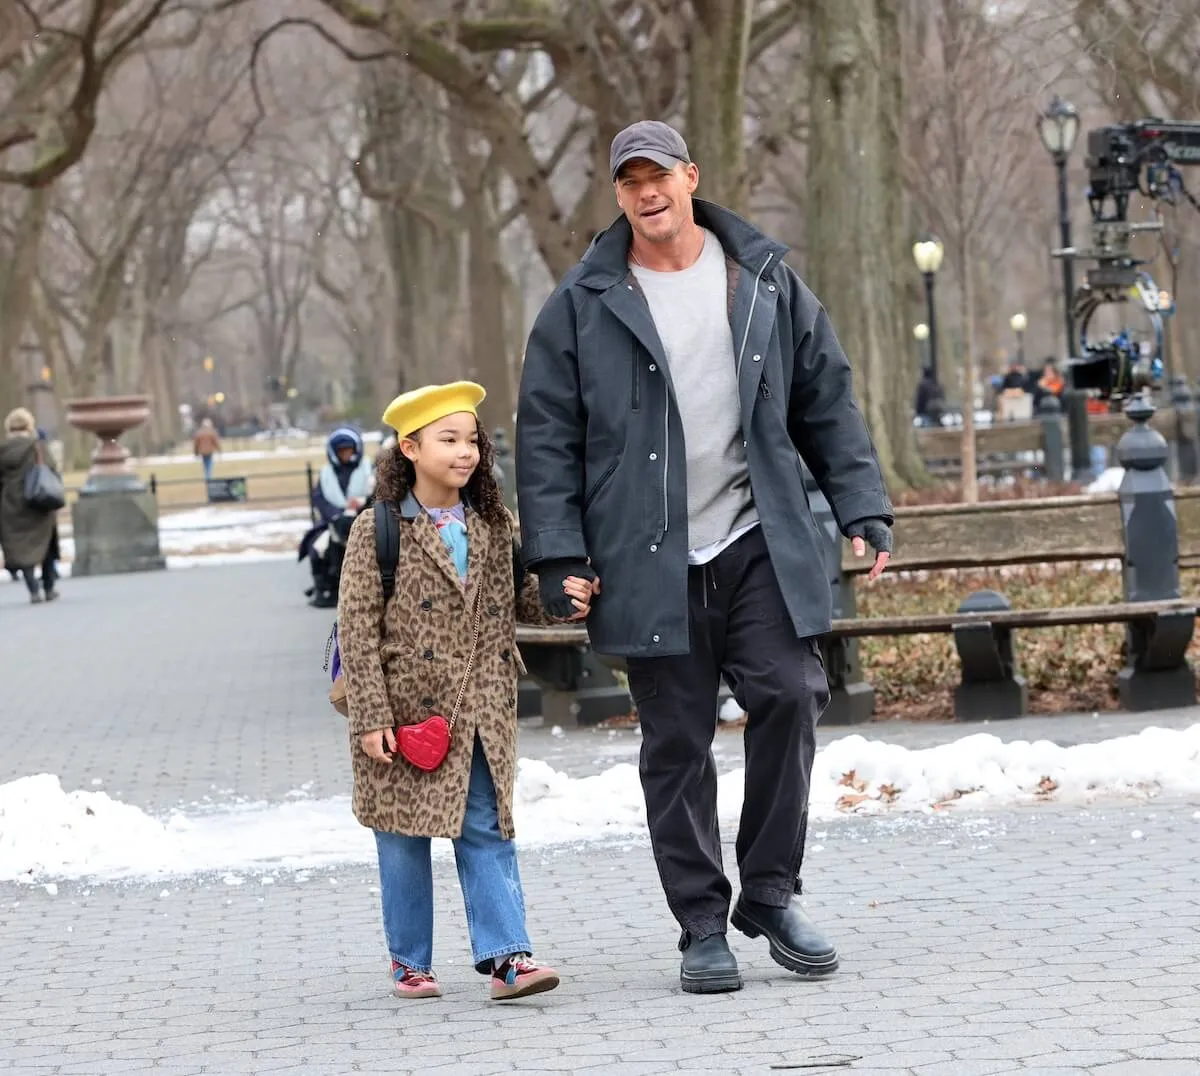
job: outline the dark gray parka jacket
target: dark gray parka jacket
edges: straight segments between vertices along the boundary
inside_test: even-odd
[[[617,656],[653,657],[685,653],[689,650],[687,497],[683,432],[664,351],[647,304],[626,263],[632,229],[623,216],[601,234],[542,307],[527,343],[517,414],[516,458],[518,506],[526,564],[531,570],[549,559],[590,557],[603,585],[587,623],[594,651]],[[892,522],[893,512],[863,415],[852,397],[851,369],[821,304],[782,259],[788,251],[729,210],[695,199],[695,219],[719,238],[730,267],[729,309],[740,384],[738,399],[728,403],[740,410],[754,499],[773,564],[796,632],[801,637],[823,634],[831,625],[831,590],[802,475],[801,458],[828,499],[843,533],[854,521],[874,517]]]

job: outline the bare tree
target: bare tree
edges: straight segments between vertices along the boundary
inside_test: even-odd
[[[962,448],[963,496],[968,503],[978,499],[974,416],[977,379],[975,321],[977,280],[981,267],[998,263],[1001,254],[989,241],[1003,235],[990,227],[998,220],[1011,222],[1012,216],[1029,211],[1034,189],[1028,180],[1031,124],[1036,109],[1038,83],[1025,58],[1038,26],[1025,14],[1012,23],[1001,19],[984,0],[940,0],[928,10],[924,35],[916,43],[921,62],[916,65],[919,74],[911,80],[913,104],[912,149],[908,156],[911,184],[924,216],[945,239],[951,263],[958,273],[959,314],[962,339],[958,384],[963,419]]]
[[[858,387],[887,482],[893,487],[921,481],[924,470],[913,439],[910,394],[915,380],[904,315],[907,220],[900,139],[905,98],[901,64],[901,28],[896,6],[888,0],[849,0],[839,5],[814,4],[811,8],[811,81],[809,99],[810,124],[807,163],[807,273],[815,291],[828,306],[858,376]]]

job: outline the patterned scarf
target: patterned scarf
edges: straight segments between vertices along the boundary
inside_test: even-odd
[[[437,528],[440,536],[450,552],[460,579],[465,585],[468,566],[468,538],[466,526],[464,506],[460,503],[452,508],[425,508]]]

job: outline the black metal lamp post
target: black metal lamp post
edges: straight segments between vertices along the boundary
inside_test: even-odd
[[[943,261],[944,253],[944,245],[936,236],[928,235],[914,244],[912,249],[914,260],[923,277],[926,295],[929,350],[929,364],[934,382],[939,384],[936,317],[934,297],[934,278]]]
[[[1026,315],[1022,312],[1016,312],[1010,319],[1010,325],[1016,337],[1017,345],[1017,362],[1024,367],[1025,362],[1024,345],[1024,337],[1028,322]]]
[[[1063,250],[1069,250],[1072,245],[1066,170],[1068,160],[1079,132],[1079,118],[1075,107],[1056,95],[1038,119],[1038,130],[1042,143],[1054,161],[1057,177],[1060,240]],[[1061,259],[1062,265],[1066,338],[1068,357],[1075,357],[1076,344],[1072,309],[1074,291],[1073,258],[1064,254]]]
[[[929,366],[929,349],[930,329],[927,323],[921,322],[913,326],[913,334],[918,343],[921,355],[922,366]]]
[[[1060,241],[1063,252],[1061,256],[1065,338],[1068,359],[1076,356],[1076,336],[1072,310],[1074,291],[1073,259],[1069,253],[1072,245],[1066,169],[1068,160],[1079,132],[1079,115],[1073,105],[1056,95],[1038,118],[1038,132],[1043,145],[1052,158],[1056,169]],[[1067,384],[1064,396],[1068,421],[1072,472],[1076,475],[1085,474],[1091,466],[1089,432],[1087,422],[1086,397],[1075,388],[1073,370],[1068,362],[1066,373]]]

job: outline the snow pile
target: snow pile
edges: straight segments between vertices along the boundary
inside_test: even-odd
[[[1182,794],[1200,793],[1200,727],[1200,723],[1182,731],[1149,727],[1138,734],[1064,748],[1045,740],[1004,742],[990,734],[976,734],[936,747],[915,751],[855,734],[835,741],[817,755],[812,780],[812,812],[818,816],[850,810],[861,812],[897,808],[904,810],[934,810],[950,804],[1000,806],[1050,800],[1087,803],[1102,796],[1146,796],[1166,791]]]
[[[1108,467],[1097,478],[1085,487],[1085,492],[1091,494],[1118,492],[1124,476],[1124,469],[1120,467]]]
[[[352,818],[348,797],[241,806],[188,815],[176,811],[161,820],[95,791],[64,791],[57,776],[41,774],[0,785],[0,881],[40,882],[52,878],[132,878],[259,870],[295,870],[372,862],[374,851],[370,834]],[[851,734],[819,751],[814,767],[810,816],[816,820],[850,813],[925,812],[948,808],[1005,806],[1044,801],[1087,803],[1102,797],[1200,793],[1200,726],[1183,730],[1147,729],[1136,735],[1064,748],[1045,741],[1005,741],[980,733],[937,747],[916,751]],[[645,833],[645,813],[636,766],[622,762],[593,777],[571,778],[542,761],[521,759],[513,802],[520,845],[528,848]],[[741,808],[745,773],[739,769],[718,778],[718,806],[721,819],[735,820]]]

